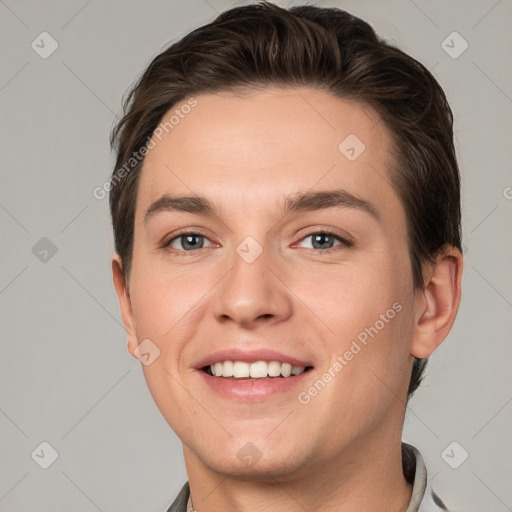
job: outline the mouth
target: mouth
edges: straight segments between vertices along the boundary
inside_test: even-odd
[[[287,379],[299,376],[313,369],[313,366],[296,366],[291,363],[274,360],[268,361],[261,360],[252,362],[226,360],[224,361],[219,361],[213,364],[202,367],[202,371],[208,376],[217,378],[237,381],[242,380],[257,381],[264,380]]]
[[[287,393],[291,401],[306,386],[314,369],[311,359],[302,359],[291,352],[288,354],[271,349],[261,348],[249,350],[236,347],[232,347],[210,354],[196,364],[196,374],[200,377],[206,393],[238,403],[263,402],[274,397],[282,397]]]
[[[237,403],[261,403],[276,397],[281,397],[287,394],[293,403],[300,391],[306,388],[310,373],[313,371],[313,366],[295,366],[288,362],[274,360],[268,361],[261,360],[252,362],[225,360],[201,367],[199,373],[207,390],[220,398]]]

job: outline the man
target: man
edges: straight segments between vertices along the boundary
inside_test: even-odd
[[[407,399],[418,387],[427,359],[450,332],[459,306],[462,269],[459,174],[453,144],[452,115],[441,87],[420,63],[379,39],[367,23],[343,11],[306,6],[284,9],[266,2],[224,11],[213,23],[197,29],[156,57],[126,100],[125,115],[111,135],[117,155],[110,196],[116,248],[112,269],[131,354],[141,360],[145,378],[159,410],[182,441],[188,481],[168,511],[227,511],[427,511],[448,509],[431,489],[420,453],[400,440]]]

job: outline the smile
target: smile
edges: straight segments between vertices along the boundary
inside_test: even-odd
[[[280,377],[287,378],[299,375],[310,369],[312,367],[294,366],[290,363],[277,361],[257,361],[250,363],[243,361],[237,361],[225,360],[227,361],[218,362],[202,368],[209,376],[236,379],[257,379],[278,378]]]

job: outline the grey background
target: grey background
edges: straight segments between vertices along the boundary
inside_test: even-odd
[[[0,0],[0,70],[1,162],[0,214],[2,247],[0,269],[0,317],[2,352],[0,374],[0,511],[164,511],[186,480],[180,442],[157,410],[143,380],[140,363],[129,356],[111,278],[110,261],[113,249],[107,199],[95,200],[92,190],[107,181],[113,164],[107,137],[120,107],[121,95],[163,47],[227,8],[244,3],[218,0],[164,1],[72,1]],[[463,181],[464,240],[466,255],[462,307],[451,335],[430,360],[427,378],[409,406],[403,438],[422,450],[438,492],[454,510],[497,512],[512,510],[512,442],[511,329],[512,289],[510,220],[512,207],[511,141],[512,81],[512,5],[510,0],[444,1],[369,1],[329,0],[316,5],[342,7],[370,22],[383,37],[393,40],[431,69],[446,91],[456,118],[456,140]],[[44,60],[30,45],[45,30],[59,43],[56,51]],[[455,30],[469,43],[469,49],[454,59],[441,44]],[[48,470],[35,463],[51,456],[48,448],[36,450],[46,440],[59,454]],[[449,453],[451,464],[461,461],[465,449],[470,457],[455,470],[441,454],[454,440],[459,444]],[[460,38],[444,43],[461,50]],[[280,2],[284,6],[302,2]]]

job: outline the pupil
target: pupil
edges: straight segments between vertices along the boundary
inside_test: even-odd
[[[194,249],[198,248],[201,244],[199,244],[196,240],[196,243],[194,243],[194,239],[200,238],[196,235],[187,235],[182,238],[186,241],[183,245],[184,248],[187,248],[187,246],[189,246],[188,248]]]
[[[320,248],[325,248],[326,246],[331,247],[333,243],[329,243],[328,239],[333,237],[330,236],[332,235],[324,234],[317,234],[319,235],[315,235],[313,245],[318,242],[320,244]],[[327,243],[326,245],[326,241],[327,239]]]

